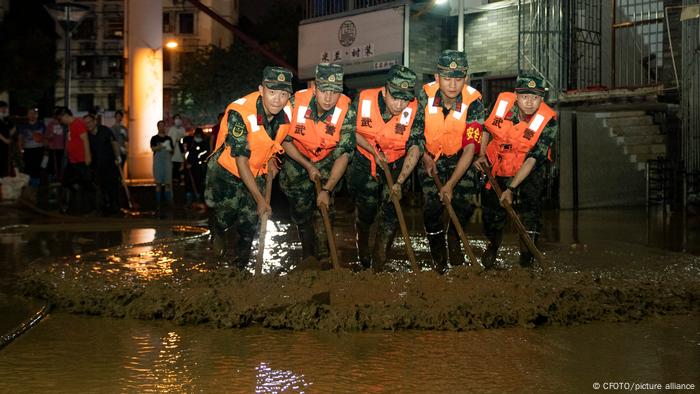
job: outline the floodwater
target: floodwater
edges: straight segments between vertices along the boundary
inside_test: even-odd
[[[0,352],[0,391],[9,393],[60,392],[232,392],[250,393],[295,392],[319,393],[338,392],[421,392],[589,392],[594,382],[669,383],[700,383],[700,320],[697,316],[655,319],[638,324],[619,324],[601,323],[564,328],[487,330],[463,332],[416,331],[343,333],[276,331],[260,329],[227,330],[177,326],[164,322],[123,320],[55,314]]]
[[[693,384],[696,391],[700,383],[700,318],[697,314],[649,317],[637,323],[595,323],[565,327],[513,328],[459,332],[435,331],[382,331],[342,332],[269,330],[260,328],[228,329],[176,325],[168,321],[148,321],[74,315],[58,311],[0,351],[0,392],[495,392],[592,392],[594,383],[614,382],[636,384]],[[16,295],[15,274],[27,268],[50,268],[59,263],[87,269],[94,275],[146,282],[163,277],[187,277],[190,272],[215,270],[226,266],[226,261],[213,260],[204,240],[196,238],[197,230],[174,227],[199,223],[142,219],[84,221],[65,223],[45,220],[18,210],[12,210],[0,220],[0,309],[0,335],[37,310],[43,303]],[[576,214],[547,212],[543,234],[544,254],[559,256],[559,266],[575,270],[614,265],[622,269],[642,265],[653,268],[660,260],[691,259],[692,275],[697,275],[700,230],[697,220],[689,222],[661,212],[630,209],[581,211]],[[268,222],[264,272],[285,275],[301,256],[290,225],[284,219]],[[354,236],[348,215],[339,215],[336,224],[341,260],[351,261],[354,253]],[[407,217],[419,261],[428,257],[427,244],[421,234],[420,214]],[[506,268],[515,262],[515,237],[510,236],[500,264]],[[152,241],[194,235],[191,241],[159,245]],[[478,236],[472,245],[483,249],[484,239]],[[393,246],[397,255],[403,251],[400,238]],[[401,271],[403,263],[397,259],[393,267]],[[469,232],[480,235],[478,223]],[[140,244],[126,249],[118,245]]]

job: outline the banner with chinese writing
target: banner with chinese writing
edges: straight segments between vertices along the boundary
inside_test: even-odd
[[[344,65],[345,75],[376,71],[390,68],[393,64],[401,64],[403,49],[403,40],[404,6],[397,7],[304,24],[299,27],[299,49],[298,53],[299,65],[299,78],[303,80],[313,79],[315,67],[320,62],[338,63]]]

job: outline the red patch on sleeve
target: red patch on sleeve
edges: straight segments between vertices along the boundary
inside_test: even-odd
[[[464,148],[470,144],[473,144],[475,147],[475,154],[479,154],[481,143],[483,125],[477,122],[471,122],[466,125],[465,130],[462,141],[462,148]]]

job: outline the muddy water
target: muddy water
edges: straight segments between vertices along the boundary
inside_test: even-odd
[[[391,265],[394,274],[293,272],[300,256],[293,229],[283,221],[269,222],[265,269],[268,280],[258,281],[234,273],[201,239],[123,248],[109,246],[149,242],[182,234],[165,223],[126,222],[61,225],[32,224],[27,228],[9,229],[0,235],[0,253],[12,265],[0,267],[5,283],[20,269],[34,268],[28,292],[52,300],[58,307],[48,319],[0,352],[0,392],[151,392],[155,391],[248,392],[298,391],[313,392],[518,392],[526,391],[583,392],[595,382],[620,381],[647,383],[700,383],[700,264],[696,255],[672,253],[657,247],[697,253],[697,231],[684,231],[680,242],[660,242],[658,222],[643,228],[644,215],[621,211],[584,213],[575,220],[563,214],[548,222],[543,241],[544,253],[554,261],[554,272],[532,274],[513,269],[517,248],[514,237],[509,238],[499,262],[504,270],[483,275],[459,268],[442,279],[428,272],[413,276],[406,274],[407,264],[399,256]],[[0,296],[2,322],[23,316],[33,309],[13,296]],[[341,216],[337,229],[343,261],[352,261],[354,241],[349,220]],[[418,214],[408,217],[418,258],[428,259]],[[442,331],[385,331],[381,329],[436,328]],[[507,327],[502,329],[459,332],[441,330]],[[103,315],[99,318],[70,315],[64,311]],[[312,329],[304,331],[267,330],[260,327]],[[398,239],[393,249],[400,256],[403,246]],[[483,238],[476,237],[473,245],[483,248]],[[233,330],[211,327],[259,327]],[[108,316],[161,320],[112,319]],[[479,234],[476,223],[470,232]]]
[[[646,383],[700,383],[700,320],[697,316],[654,319],[638,324],[595,324],[565,328],[487,330],[467,332],[374,332],[333,334],[315,331],[296,332],[255,329],[225,330],[174,326],[168,323],[83,317],[64,314],[55,314],[0,353],[0,391],[16,393],[53,391],[64,392],[272,392],[286,388],[290,392],[588,392],[594,382],[619,381]]]

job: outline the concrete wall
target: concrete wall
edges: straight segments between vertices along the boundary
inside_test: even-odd
[[[560,171],[560,209],[572,209],[574,203],[572,125],[572,112],[576,112],[577,130],[577,163],[579,208],[644,205],[646,197],[646,187],[645,172],[636,170],[636,164],[629,162],[628,156],[624,154],[622,146],[618,146],[615,139],[611,136],[608,128],[603,126],[602,121],[595,117],[595,112],[584,112],[574,109],[563,109],[560,113],[560,150],[558,159]]]
[[[468,14],[464,16],[465,50],[469,61],[470,73],[476,73],[485,72],[489,75],[508,75],[517,73],[518,56],[517,52],[518,44],[518,12],[517,7],[513,6],[497,10]]]
[[[412,18],[410,26],[409,59],[411,69],[417,73],[419,82],[428,82],[423,78],[425,74],[433,75],[436,71],[437,60],[442,50],[448,48],[448,43],[445,37],[444,18],[432,15],[427,15],[423,15],[418,18]]]

